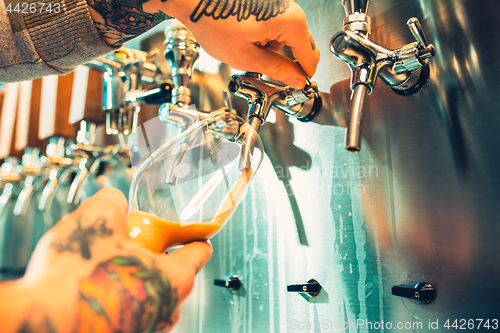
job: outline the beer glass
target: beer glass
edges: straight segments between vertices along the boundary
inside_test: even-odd
[[[176,245],[181,245],[198,240],[206,240],[214,236],[227,222],[237,207],[263,159],[264,153],[263,146],[259,136],[247,122],[233,113],[225,111],[218,111],[208,116],[154,152],[138,169],[133,179],[129,195],[129,213],[127,219],[127,227],[130,237],[139,244],[153,251],[160,253]]]

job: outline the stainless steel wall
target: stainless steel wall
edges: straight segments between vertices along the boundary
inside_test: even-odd
[[[191,297],[187,301],[175,332],[382,332],[403,325],[398,331],[419,332],[446,331],[445,324],[461,326],[466,319],[477,329],[482,318],[481,331],[489,331],[484,325],[487,319],[492,330],[500,316],[500,287],[496,284],[500,277],[500,160],[498,152],[500,143],[500,93],[499,76],[500,43],[495,35],[500,4],[497,0],[411,0],[372,0],[368,12],[372,20],[372,40],[389,48],[398,48],[414,40],[405,24],[409,17],[418,17],[429,40],[436,48],[436,56],[430,60],[430,80],[421,92],[408,97],[398,96],[379,80],[367,103],[363,126],[363,147],[359,155],[344,151],[345,117],[350,92],[348,67],[330,54],[329,43],[332,36],[342,29],[343,9],[339,0],[296,0],[304,9],[317,44],[322,54],[315,80],[331,106],[312,123],[302,123],[277,115],[275,122],[265,124],[261,131],[268,156],[257,175],[249,193],[229,224],[213,239],[214,255],[200,276]],[[391,295],[391,286],[430,282],[437,288],[437,299],[427,306]],[[324,287],[322,293],[312,303],[296,293],[287,293],[286,285],[306,282],[312,277]],[[213,279],[234,275],[240,276],[244,289],[235,295],[213,284]]]

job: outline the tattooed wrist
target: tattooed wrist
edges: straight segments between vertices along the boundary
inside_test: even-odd
[[[153,13],[145,12],[142,7],[149,0],[88,0],[88,5],[102,17],[103,22],[95,22],[96,27],[104,38],[111,42],[111,46],[120,46],[127,41],[145,32],[165,20],[173,18],[160,11]],[[162,0],[163,3],[168,0]]]
[[[219,19],[226,19],[231,16],[236,16],[238,21],[246,20],[250,18],[250,16],[254,16],[257,21],[265,21],[285,12],[289,6],[289,0],[200,0],[197,6],[191,15],[190,18],[192,22],[197,22],[203,16],[207,16],[216,20]]]

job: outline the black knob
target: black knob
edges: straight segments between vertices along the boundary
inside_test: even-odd
[[[416,300],[419,304],[428,304],[434,301],[437,295],[437,292],[435,288],[432,284],[424,282],[420,282],[413,286],[402,285],[398,286],[392,286],[392,295],[408,298]]]
[[[149,90],[141,95],[138,99],[142,101],[145,104],[161,104],[171,102],[172,91],[174,87],[172,83],[163,83],[160,87]]]
[[[224,287],[231,290],[233,292],[235,292],[241,288],[242,284],[238,277],[236,276],[232,276],[232,277],[225,279],[214,279],[214,285]]]
[[[287,287],[287,291],[290,292],[296,292],[305,293],[312,297],[313,297],[317,296],[320,292],[322,288],[320,284],[315,280],[311,279],[306,282],[308,283],[300,284],[296,284],[288,285]]]

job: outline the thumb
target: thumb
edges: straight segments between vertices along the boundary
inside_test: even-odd
[[[209,242],[196,241],[185,245],[171,253],[167,255],[162,257],[168,265],[184,266],[186,270],[188,270],[196,274],[201,270],[206,263],[211,257],[213,252],[213,248],[211,243]]]
[[[169,278],[174,288],[176,289],[181,303],[189,294],[191,292],[196,274],[202,269],[205,264],[211,257],[213,250],[211,243],[198,241],[185,245],[181,248],[167,255],[158,255],[156,261],[158,266]]]

